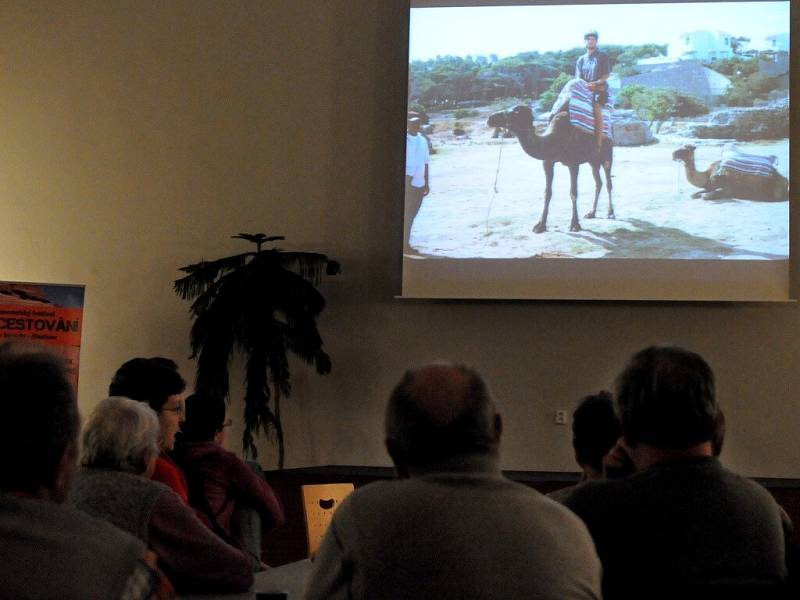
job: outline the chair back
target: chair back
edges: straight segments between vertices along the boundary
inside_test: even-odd
[[[325,484],[303,485],[302,490],[303,504],[307,535],[308,551],[310,558],[315,555],[326,531],[338,506],[354,489],[354,483],[336,483],[334,484]]]

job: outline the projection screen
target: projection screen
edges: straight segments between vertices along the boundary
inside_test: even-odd
[[[419,298],[712,300],[783,301],[790,299],[790,104],[791,6],[789,1],[599,3],[431,2],[416,0],[410,5],[408,95],[402,296]]]

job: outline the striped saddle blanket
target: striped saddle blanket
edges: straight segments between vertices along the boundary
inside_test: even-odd
[[[742,153],[733,143],[728,143],[723,146],[722,157],[716,173],[718,175],[727,170],[731,170],[750,175],[768,177],[772,176],[776,171],[777,157],[773,155],[768,156],[748,154]]]
[[[569,112],[571,124],[580,130],[590,134],[595,134],[593,98],[593,92],[588,88],[587,83],[581,80],[573,80],[565,85],[565,92],[569,87]],[[612,107],[609,94],[609,99],[602,108],[602,136],[612,141],[611,116]]]

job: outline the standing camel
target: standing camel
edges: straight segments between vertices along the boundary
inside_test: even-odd
[[[555,163],[559,162],[568,166],[571,181],[570,196],[572,203],[572,215],[570,231],[576,232],[581,230],[577,212],[577,194],[579,166],[583,163],[590,163],[595,183],[595,196],[592,210],[583,217],[590,219],[594,218],[602,185],[600,174],[600,166],[604,169],[608,196],[608,218],[613,219],[611,168],[613,160],[613,146],[610,140],[604,138],[599,148],[594,135],[581,132],[571,125],[568,111],[558,112],[552,119],[545,132],[541,135],[536,134],[533,124],[533,112],[529,106],[519,105],[508,111],[502,111],[491,115],[488,120],[489,127],[505,127],[515,134],[525,152],[535,159],[542,160],[546,179],[544,206],[540,221],[534,226],[533,231],[538,234],[546,231],[548,211],[551,198]]]

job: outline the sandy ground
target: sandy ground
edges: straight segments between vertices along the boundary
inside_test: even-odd
[[[690,198],[697,189],[686,181],[683,165],[671,160],[672,151],[686,143],[696,143],[697,169],[702,170],[720,157],[723,140],[692,140],[672,134],[658,136],[659,143],[641,147],[615,147],[612,175],[615,220],[607,219],[608,198],[605,187],[601,193],[595,220],[584,218],[594,200],[594,182],[588,164],[581,167],[578,186],[578,213],[583,231],[570,233],[571,207],[568,168],[556,164],[553,196],[545,234],[531,232],[542,213],[545,181],[541,162],[524,154],[516,139],[491,139],[492,130],[485,126],[486,114],[466,121],[469,138],[457,139],[434,118],[438,128],[430,138],[437,152],[430,159],[431,192],[425,199],[412,227],[410,244],[421,256],[463,258],[521,258],[528,257],[722,259],[787,259],[789,250],[789,202],[769,203],[730,199],[709,201]],[[743,152],[778,156],[778,170],[788,178],[788,140],[766,143],[736,144]],[[493,189],[497,174],[497,193]]]

